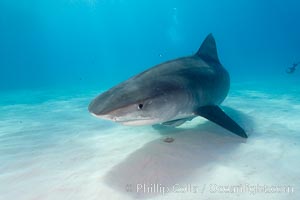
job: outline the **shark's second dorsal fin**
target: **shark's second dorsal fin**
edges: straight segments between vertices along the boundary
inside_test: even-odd
[[[217,52],[216,43],[214,38],[212,34],[209,34],[203,42],[198,51],[196,54],[197,56],[201,57],[204,61],[209,62],[215,62],[220,63]]]

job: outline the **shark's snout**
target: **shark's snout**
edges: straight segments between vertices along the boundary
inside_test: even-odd
[[[104,102],[99,99],[99,97],[97,97],[89,104],[88,109],[88,111],[93,115],[97,117],[103,116],[107,115],[107,112],[104,105]]]
[[[89,105],[88,109],[91,114],[92,115],[97,118],[99,118],[107,120],[116,121],[115,117],[113,116],[109,113],[104,110],[104,108],[102,108],[94,102],[96,100],[93,100]]]
[[[88,111],[94,116],[98,118],[99,118],[116,122],[120,122],[124,120],[122,116],[121,114],[120,116],[120,110],[119,108],[115,106],[114,100],[110,97],[106,96],[102,94],[97,97],[90,103],[88,107]]]
[[[122,107],[126,106],[128,103],[124,97],[122,96],[126,96],[122,90],[118,88],[113,88],[111,89],[106,91],[102,93],[92,100],[88,107],[88,111],[92,114],[98,117],[102,116],[106,118],[112,118],[107,116],[111,115],[115,115],[112,113]],[[115,120],[111,119],[109,120],[111,120]]]

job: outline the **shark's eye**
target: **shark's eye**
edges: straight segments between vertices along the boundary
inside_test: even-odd
[[[140,110],[143,108],[143,104],[139,104],[138,106],[138,110],[139,108]]]

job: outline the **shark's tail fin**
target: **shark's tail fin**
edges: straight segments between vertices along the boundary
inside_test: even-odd
[[[204,61],[209,62],[215,62],[220,63],[217,52],[216,43],[214,38],[212,34],[209,34],[203,42],[198,51],[196,54],[197,56],[201,57]]]

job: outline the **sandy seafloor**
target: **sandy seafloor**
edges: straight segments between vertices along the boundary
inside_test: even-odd
[[[25,200],[86,199],[90,200],[164,199],[300,199],[300,87],[296,84],[236,84],[232,88],[228,97],[223,104],[224,110],[244,127],[249,135],[247,140],[240,138],[213,124],[199,117],[177,128],[128,127],[92,117],[87,111],[87,106],[91,99],[101,91],[52,90],[1,92],[0,100],[0,200]],[[172,143],[162,142],[165,137],[172,137],[176,140]]]

